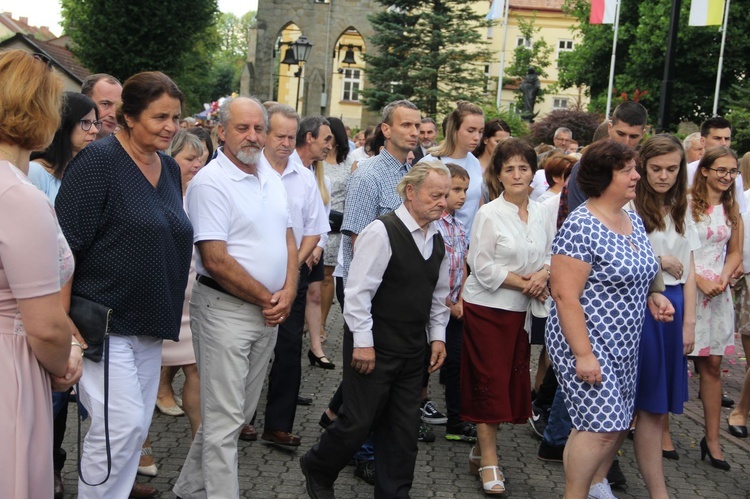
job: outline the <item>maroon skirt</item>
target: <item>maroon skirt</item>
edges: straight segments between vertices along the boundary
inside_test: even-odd
[[[529,365],[530,359],[530,347],[528,335],[524,329],[526,313],[508,311],[464,302],[464,329],[461,358],[461,418],[466,421],[492,424],[503,423],[525,424],[531,415],[531,392]]]

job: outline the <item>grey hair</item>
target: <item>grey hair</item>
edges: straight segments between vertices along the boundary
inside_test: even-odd
[[[319,133],[320,126],[328,126],[330,129],[330,122],[321,116],[308,116],[299,123],[296,139],[296,148],[305,145],[307,133],[311,133],[313,138],[317,138]]]
[[[423,161],[412,167],[402,179],[397,186],[397,191],[402,200],[406,200],[406,189],[408,185],[412,185],[415,190],[419,190],[424,182],[431,172],[435,172],[446,177],[451,178],[450,170],[439,160],[430,160],[428,161]]]
[[[688,151],[692,146],[695,141],[700,140],[701,136],[700,132],[694,132],[685,137],[683,144],[685,151]]]
[[[225,99],[219,108],[218,117],[219,124],[226,128],[230,118],[230,106],[232,102],[244,100],[255,102],[261,110],[264,120],[265,128],[266,132],[268,130],[269,118],[268,113],[265,107],[256,97],[230,97]]]
[[[186,147],[190,148],[199,156],[204,153],[205,149],[199,137],[180,128],[173,138],[165,153],[174,158],[176,156]]]
[[[419,110],[417,106],[408,100],[397,100],[390,103],[386,105],[383,109],[381,118],[381,122],[391,125],[393,124],[393,114],[397,108],[402,107],[414,110]]]
[[[273,103],[267,106],[267,110],[269,119],[269,129],[270,127],[270,120],[273,115],[278,114],[286,118],[295,120],[297,124],[297,130],[300,126],[300,118],[298,114],[294,108],[288,105],[284,104],[277,103]]]
[[[569,128],[563,127],[558,127],[554,133],[554,138],[557,138],[559,134],[564,133],[568,134],[571,136],[571,140],[573,136],[572,132]]]

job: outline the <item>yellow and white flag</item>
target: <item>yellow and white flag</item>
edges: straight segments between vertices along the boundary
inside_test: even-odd
[[[725,5],[725,0],[692,0],[689,19],[689,26],[703,26],[722,25]]]

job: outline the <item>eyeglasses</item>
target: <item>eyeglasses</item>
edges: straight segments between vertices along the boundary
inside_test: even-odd
[[[51,70],[52,68],[52,60],[45,55],[40,53],[34,53],[32,54],[31,54],[33,58],[43,63],[47,66],[47,68]]]
[[[717,169],[715,168],[708,167],[707,169],[711,170],[715,172],[716,172],[719,177],[726,177],[728,173],[731,177],[735,177],[739,174],[740,170],[738,169],[727,170],[722,168]]]
[[[95,121],[84,119],[79,121],[80,125],[80,126],[83,131],[88,131],[91,129],[92,125],[99,129],[101,128],[102,121]]]

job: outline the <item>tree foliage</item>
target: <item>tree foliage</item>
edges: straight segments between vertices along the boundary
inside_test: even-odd
[[[368,16],[375,32],[371,40],[377,49],[376,53],[364,54],[367,65],[368,86],[362,92],[365,102],[371,110],[378,110],[392,100],[403,98],[412,100],[424,113],[434,116],[439,112],[448,112],[459,99],[479,101],[486,85],[484,66],[491,57],[480,32],[480,28],[490,26],[473,8],[472,3],[462,0],[377,0],[387,9]]]
[[[511,135],[515,137],[524,138],[530,136],[529,124],[521,118],[521,115],[513,110],[511,110],[506,107],[499,109],[496,106],[494,102],[490,103],[483,103],[481,106],[484,112],[486,122],[496,118],[504,120],[509,126],[511,130]]]
[[[729,91],[728,103],[729,111],[726,117],[731,121],[733,126],[732,137],[732,148],[736,150],[741,155],[750,151],[750,83],[744,81],[732,86]]]
[[[173,78],[185,94],[188,109],[202,107],[202,101],[209,97],[206,83],[213,55],[218,48],[215,24],[217,0],[163,0],[156,2],[141,0],[131,0],[127,2],[115,2],[103,0],[61,0],[64,31],[73,39],[72,50],[81,63],[92,71],[111,74],[122,81],[141,71],[159,70]]]
[[[640,101],[649,111],[652,121],[656,121],[665,61],[665,51],[672,0],[622,0],[615,72],[615,96],[625,93],[631,95],[637,90],[648,92]],[[686,120],[699,122],[711,115],[721,40],[721,34],[718,27],[698,27],[688,26],[690,2],[682,1],[675,58],[671,126],[675,128],[678,123]],[[612,25],[589,25],[588,20],[590,9],[590,0],[566,0],[565,10],[580,20],[578,29],[583,38],[573,51],[560,54],[560,86],[564,88],[582,85],[588,86],[591,98],[590,110],[603,113],[606,101],[613,33]],[[726,92],[734,84],[744,80],[749,73],[750,59],[746,56],[750,48],[750,39],[746,36],[750,27],[750,2],[731,2],[721,86],[722,99],[719,104],[719,114],[726,114],[728,110]]]
[[[547,68],[553,63],[551,57],[554,49],[546,40],[539,35],[541,28],[534,28],[535,15],[530,18],[518,17],[518,26],[522,36],[532,44],[528,47],[524,44],[517,46],[514,50],[514,56],[512,64],[508,66],[505,72],[508,77],[507,83],[519,84],[526,75],[529,67],[534,67],[539,79],[548,78]],[[545,94],[555,89],[541,87],[537,99],[538,103],[542,101]],[[519,88],[517,94],[519,106],[523,108],[523,98]]]
[[[546,114],[542,119],[538,120],[532,125],[531,140],[533,144],[552,144],[555,130],[560,127],[565,127],[571,130],[573,138],[582,146],[590,144],[596,129],[603,120],[602,115],[575,110],[565,109],[558,109]]]

